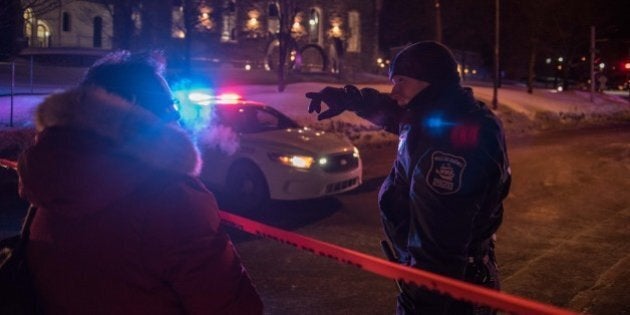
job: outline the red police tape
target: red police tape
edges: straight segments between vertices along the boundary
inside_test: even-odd
[[[449,295],[456,299],[468,301],[478,304],[489,306],[496,309],[518,314],[576,314],[576,313],[553,306],[529,300],[523,298],[442,276],[418,269],[412,268],[335,245],[276,228],[220,210],[220,216],[224,224],[248,233],[274,240],[318,255],[332,259],[393,280],[401,280],[407,283],[419,285],[438,292]],[[0,167],[17,169],[17,163],[9,160],[0,159]]]
[[[449,295],[458,300],[464,300],[517,314],[578,314],[570,311],[478,286],[425,271],[405,266],[345,248],[259,223],[224,211],[219,211],[224,224],[252,234],[267,238],[322,256],[368,271],[393,280],[401,280],[405,282],[423,286],[441,293]]]
[[[17,162],[5,159],[0,159],[0,167],[8,168],[13,169],[17,169]]]

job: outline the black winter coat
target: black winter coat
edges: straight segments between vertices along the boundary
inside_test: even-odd
[[[383,126],[388,131],[399,134],[399,142],[396,160],[389,175],[381,186],[379,197],[379,204],[385,231],[398,254],[402,263],[450,277],[463,280],[469,257],[484,255],[489,240],[501,225],[503,210],[502,200],[508,195],[511,177],[504,136],[500,122],[484,104],[475,100],[471,90],[454,85],[442,88],[430,86],[416,96],[405,110],[398,108],[390,97],[372,90],[362,90],[367,105],[356,114]],[[453,300],[434,296],[430,299],[416,298],[415,300],[433,300],[438,309],[446,310]]]

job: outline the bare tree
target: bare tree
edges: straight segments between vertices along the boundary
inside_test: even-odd
[[[190,74],[192,49],[193,43],[199,34],[213,32],[215,25],[212,14],[217,14],[209,0],[181,0],[183,15],[182,31],[185,35],[184,39],[183,62],[183,69],[185,74]]]
[[[29,8],[33,10],[34,14],[39,15],[58,9],[63,3],[69,3],[74,1],[72,0],[68,0],[64,1],[60,0],[30,0],[28,1],[22,1],[24,9]]]
[[[170,44],[172,20],[172,0],[146,0],[142,2],[142,13],[141,17],[142,21],[142,27],[140,33],[140,41],[145,47],[158,48],[164,48]]]
[[[8,59],[19,51],[19,46],[16,40],[19,36],[20,21],[21,17],[20,10],[21,9],[19,0],[0,0],[0,60]]]
[[[526,69],[528,93],[533,93],[534,80],[538,75],[536,71],[546,71],[547,75],[554,77],[554,84],[562,84],[565,91],[569,86],[569,79],[586,78],[590,67],[584,56],[588,55],[589,49],[589,29],[591,25],[606,26],[601,28],[605,29],[624,22],[623,8],[627,8],[627,3],[618,0],[588,1],[538,0],[504,0],[507,7],[504,31],[509,34],[502,43],[506,49],[504,55],[512,72],[520,73],[521,69]],[[540,63],[541,57],[544,53],[550,62]]]
[[[135,25],[133,19],[134,8],[139,5],[139,1],[135,0],[109,0],[113,4],[107,7],[112,9],[113,31],[113,47],[120,49],[130,49],[133,35],[135,34]]]
[[[286,74],[287,57],[288,57],[291,38],[291,29],[292,23],[296,16],[297,12],[294,2],[291,0],[280,0],[279,21],[279,26],[280,26],[278,35],[279,47],[279,56],[277,73],[278,75],[278,91],[283,92],[286,87],[286,80],[285,76]]]

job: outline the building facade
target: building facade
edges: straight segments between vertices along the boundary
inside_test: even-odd
[[[326,72],[337,73],[341,68],[351,71],[378,67],[375,61],[378,53],[378,13],[380,1],[352,0],[341,1],[329,0],[272,1],[266,0],[214,0],[201,2],[198,8],[199,14],[195,27],[193,55],[204,55],[219,59],[229,58],[236,65],[250,67],[260,67],[271,70],[277,67],[279,48],[279,35],[286,34],[288,38],[289,48],[288,62],[297,70],[304,72]],[[173,37],[185,39],[183,7],[177,13],[177,6],[173,12]]]
[[[23,12],[23,32],[25,44],[29,47],[36,47],[40,48],[53,47],[88,48],[112,49],[112,18],[107,7],[101,4],[88,1],[60,1],[58,5],[47,9],[27,7]]]
[[[295,70],[306,72],[322,72],[337,73],[342,69],[348,71],[376,69],[379,0],[299,0],[216,0],[178,1],[166,0],[158,8],[165,10],[161,16],[170,16],[170,21],[146,22],[147,13],[142,4],[135,5],[131,15],[133,29],[127,31],[138,39],[131,42],[140,46],[146,46],[148,41],[142,39],[143,29],[149,26],[170,32],[169,44],[161,43],[156,48],[164,48],[174,54],[183,54],[182,49],[187,46],[192,57],[227,62],[239,66],[272,70],[278,65],[279,41],[280,34],[286,34],[289,42],[288,64]],[[98,2],[74,0],[70,1],[60,1],[58,6],[45,12],[36,13],[28,7],[24,12],[24,37],[29,47],[58,47],[114,49],[114,21],[119,21],[112,17],[113,9]],[[127,47],[134,50],[148,47]],[[157,8],[155,3],[150,3],[151,9]],[[192,7],[185,9],[184,4]],[[188,41],[191,45],[183,45]]]

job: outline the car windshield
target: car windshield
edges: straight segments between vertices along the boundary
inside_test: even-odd
[[[296,122],[273,108],[266,106],[254,106],[224,105],[222,106],[217,106],[215,112],[216,123],[228,126],[237,132],[246,133],[254,133],[291,128],[297,128],[301,127]]]

